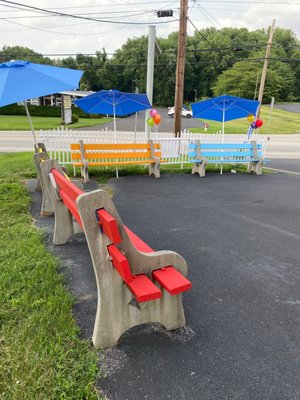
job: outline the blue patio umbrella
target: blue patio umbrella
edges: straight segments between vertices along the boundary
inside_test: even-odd
[[[261,102],[228,95],[223,95],[214,98],[191,104],[192,109],[194,118],[200,118],[222,122],[222,135],[224,135],[224,122],[245,117],[251,114],[256,115],[256,112]]]
[[[0,107],[14,103],[23,101],[28,119],[30,124],[36,146],[36,138],[26,102],[25,100],[59,92],[66,90],[70,90],[78,88],[79,81],[83,73],[83,71],[57,67],[41,64],[36,64],[28,61],[17,60],[0,64]]]
[[[113,115],[114,119],[114,126],[115,142],[116,140],[116,116],[125,116],[139,111],[148,109],[152,107],[146,94],[121,92],[117,90],[102,90],[73,102],[84,111],[90,114],[100,114]]]

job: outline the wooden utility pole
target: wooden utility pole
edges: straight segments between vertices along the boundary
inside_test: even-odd
[[[184,82],[185,61],[186,47],[187,26],[188,0],[180,0],[180,20],[178,40],[177,64],[176,67],[176,82],[175,93],[174,126],[174,133],[176,137],[179,137],[181,133],[182,109],[183,102]]]
[[[261,79],[259,91],[258,100],[262,104],[263,95],[268,65],[270,56],[273,38],[273,37],[275,30],[275,26],[276,22],[275,18],[272,22],[272,26],[270,28],[269,37],[264,62]],[[258,119],[260,115],[260,107],[261,109],[260,105],[257,112],[256,119]]]

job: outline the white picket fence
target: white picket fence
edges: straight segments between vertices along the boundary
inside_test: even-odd
[[[199,140],[203,143],[214,143],[223,141],[225,143],[243,143],[247,142],[247,135],[225,134],[223,138],[221,132],[213,134],[195,134],[188,131],[184,130],[179,138],[175,138],[172,133],[152,133],[151,138],[156,143],[161,143],[162,158],[164,161],[164,165],[169,164],[179,164],[183,165],[189,163],[188,158],[188,146],[191,141]],[[55,158],[60,164],[64,165],[71,164],[70,143],[76,143],[81,139],[85,143],[115,143],[114,132],[108,129],[96,131],[85,131],[62,129],[56,130],[40,131],[39,136],[39,140],[45,144],[51,158]],[[117,131],[117,143],[141,143],[147,141],[145,133],[141,132],[136,133],[132,132],[123,132]],[[255,140],[262,145],[262,151],[265,155],[268,138],[262,135],[252,134],[251,140]]]

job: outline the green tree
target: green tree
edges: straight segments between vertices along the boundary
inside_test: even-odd
[[[0,63],[6,62],[12,60],[21,60],[44,64],[53,64],[52,60],[50,58],[46,57],[46,58],[41,54],[34,51],[26,47],[18,46],[4,46],[1,51],[0,54]]]
[[[254,98],[256,83],[258,78],[260,83],[260,75],[262,67],[261,63],[259,64],[246,60],[238,62],[231,68],[223,72],[218,78],[216,83],[213,87],[213,94],[216,96],[226,94],[248,98]],[[263,102],[270,102],[271,97],[275,97],[277,101],[286,100],[287,96],[286,94],[291,92],[287,88],[287,87],[291,88],[295,79],[293,74],[289,67],[281,63],[277,63],[276,68],[270,69],[268,70],[264,90]]]

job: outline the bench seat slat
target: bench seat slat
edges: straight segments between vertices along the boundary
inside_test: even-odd
[[[130,239],[133,244],[137,249],[139,251],[147,253],[151,253],[155,251],[132,231],[126,226],[124,226],[127,233]]]
[[[173,267],[169,266],[164,268],[153,271],[152,274],[153,278],[160,283],[162,287],[168,291],[172,295],[176,295],[191,289],[192,285],[190,281],[187,279],[179,272]]]
[[[208,163],[229,163],[227,164],[233,163],[237,163],[235,164],[241,163],[258,162],[260,161],[260,159],[252,158],[229,158],[225,159],[220,159],[216,160],[212,159],[207,160]]]
[[[115,150],[142,149],[146,149],[150,150],[150,144],[146,143],[133,143],[117,144],[113,143],[107,144],[99,144],[101,143],[91,144],[88,143],[84,144],[84,150]],[[76,143],[72,143],[71,146],[71,150],[80,150],[80,144]],[[154,149],[160,149],[160,144],[158,143],[153,143]]]
[[[132,160],[134,161],[118,161],[100,162],[89,162],[88,165],[91,166],[106,166],[113,165],[111,166],[120,165],[125,165],[142,164],[146,164],[153,163],[154,165],[155,161],[148,160],[150,161],[145,160],[141,161],[136,161]],[[79,162],[77,163],[73,163],[74,166],[83,166],[84,164]]]
[[[139,158],[143,158],[147,159],[151,158],[151,154],[150,151],[146,151],[148,152],[112,152],[92,153],[94,152],[85,153],[85,158],[88,159],[114,159],[119,158],[117,159]],[[159,157],[162,155],[158,152],[154,154]]]
[[[201,151],[201,156],[204,157],[208,158],[209,157],[216,157],[220,158],[225,157],[253,157],[254,154],[253,151],[231,151],[233,152],[225,151],[215,152]],[[197,153],[195,152],[189,152],[189,157],[197,157]],[[259,158],[262,155],[261,152],[259,152],[257,154]]]
[[[104,233],[112,242],[112,243],[117,244],[121,242],[121,238],[116,219],[104,209],[100,209],[102,210],[97,210],[97,212],[98,222]]]
[[[118,272],[122,278],[125,282],[127,285],[133,278],[130,269],[129,263],[127,259],[123,253],[114,245],[110,245],[107,247],[109,253],[112,258],[112,263],[114,267]]]
[[[85,156],[86,159],[126,159],[130,158],[137,159],[144,158],[148,162],[151,157],[150,152],[133,152],[131,153],[86,153]],[[71,156],[72,161],[75,160],[81,160],[81,154],[79,153],[72,153]],[[161,152],[154,152],[155,156],[160,158],[161,156]]]
[[[130,290],[134,296],[137,302],[143,302],[157,299],[161,298],[162,294],[160,290],[146,275],[142,274],[140,275],[134,275],[133,278],[127,285]]]
[[[59,189],[59,193],[61,197],[63,202],[69,210],[75,219],[81,227],[82,229],[82,222],[79,214],[78,209],[76,204],[67,193],[66,191],[61,189],[60,191]]]
[[[253,149],[253,147],[252,143],[201,143],[201,149]],[[197,148],[197,144],[195,143],[190,143],[189,145],[189,149],[195,149]],[[256,148],[261,150],[262,146],[261,144],[257,144]]]
[[[84,193],[81,189],[78,188],[75,184],[70,181],[70,179],[63,175],[58,171],[56,169],[52,169],[51,172],[53,174],[55,181],[59,188],[63,190],[64,192],[68,194],[68,195],[74,203],[75,202],[78,196]]]

